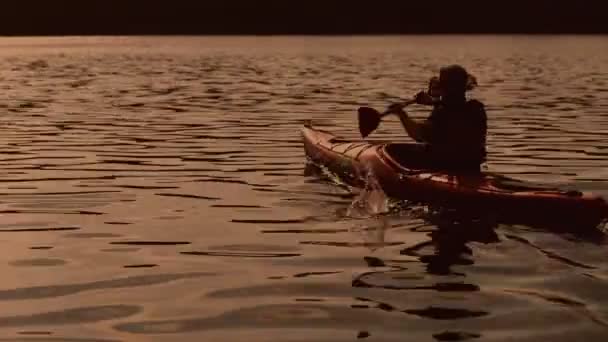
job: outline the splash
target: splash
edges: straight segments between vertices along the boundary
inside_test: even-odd
[[[396,213],[402,213],[405,204],[408,208],[410,204],[403,201],[397,201],[388,197],[383,190],[381,185],[370,166],[364,167],[365,171],[361,178],[363,187],[353,187],[343,180],[340,175],[333,172],[327,167],[321,164],[316,163],[311,159],[307,159],[307,166],[314,167],[315,176],[319,176],[335,185],[339,186],[356,195],[348,207],[343,218],[353,220],[354,224],[350,230],[361,238],[365,246],[374,251],[386,245],[386,233],[392,225],[390,221],[391,214]]]
[[[353,200],[347,211],[347,216],[354,218],[364,218],[375,217],[389,212],[389,200],[378,181],[372,172],[368,172],[365,181],[365,186]]]
[[[307,157],[306,162],[305,175],[309,176],[313,175],[323,180],[331,183],[339,187],[344,188],[351,192],[353,191],[353,187],[348,184],[341,179],[339,175],[331,171],[326,165],[315,162],[312,158]]]
[[[369,248],[374,251],[385,245],[386,241],[386,232],[391,225],[387,214],[391,211],[390,200],[386,195],[381,186],[378,180],[369,167],[365,177],[365,185],[357,196],[353,200],[346,213],[346,216],[355,219],[357,223],[351,230],[358,234]]]
[[[389,200],[381,185],[370,166],[366,166],[364,169],[366,170],[363,177],[364,181],[364,185],[360,192],[353,200],[347,211],[347,216],[355,218],[375,217],[389,212]]]

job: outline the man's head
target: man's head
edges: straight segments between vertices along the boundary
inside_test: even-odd
[[[472,89],[476,84],[475,78],[468,73],[465,68],[459,65],[451,65],[440,68],[439,76],[439,85],[442,95],[463,95],[468,90]]]

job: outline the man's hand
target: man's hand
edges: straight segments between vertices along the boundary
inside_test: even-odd
[[[421,91],[415,95],[415,100],[417,104],[429,105],[433,105],[434,100],[433,99],[428,93],[424,91]]]

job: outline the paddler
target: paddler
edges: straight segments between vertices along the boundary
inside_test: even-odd
[[[466,92],[476,86],[476,80],[461,65],[449,65],[440,69],[439,77],[435,77],[430,80],[428,90],[419,92],[415,97],[415,103],[426,105],[432,105],[433,109],[428,118],[422,122],[418,122],[408,116],[403,108],[404,104],[394,104],[386,111],[397,115],[408,135],[420,144],[413,144],[404,151],[405,159],[412,161],[414,167],[448,169],[468,171],[478,171],[486,159],[486,144],[487,118],[484,104],[477,100],[466,98]]]

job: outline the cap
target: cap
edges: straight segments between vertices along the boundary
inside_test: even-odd
[[[439,85],[444,92],[451,93],[463,93],[467,91],[467,90],[471,90],[477,86],[477,81],[475,77],[467,72],[465,68],[459,65],[454,64],[449,66],[441,67],[439,75]]]

